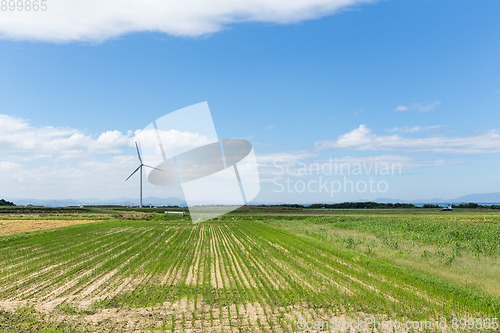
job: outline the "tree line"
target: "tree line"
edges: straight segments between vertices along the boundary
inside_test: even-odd
[[[293,204],[265,205],[261,205],[268,207],[277,207],[301,209],[374,209],[406,208],[437,208],[435,209],[443,208],[443,205],[433,204],[426,204],[419,206],[409,203],[379,203],[370,201],[368,202],[354,202],[332,203],[328,204],[324,203],[317,203],[309,205]],[[462,203],[457,205],[453,204],[452,208],[466,208],[473,209],[477,208],[496,209],[500,209],[500,205],[482,205],[475,203]]]
[[[4,199],[0,199],[0,206],[16,206],[13,202],[7,201]]]

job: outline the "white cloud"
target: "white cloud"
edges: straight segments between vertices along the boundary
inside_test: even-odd
[[[281,165],[289,163],[293,163],[297,164],[296,168],[300,168],[300,163],[312,164],[316,163],[320,165],[327,164],[338,165],[346,163],[352,166],[356,164],[360,164],[365,165],[386,163],[390,165],[399,163],[402,169],[413,169],[423,167],[429,167],[450,165],[463,164],[465,161],[455,160],[445,160],[441,159],[433,160],[432,159],[426,160],[418,160],[406,155],[386,154],[382,155],[351,156],[337,156],[329,158],[323,158],[319,159],[315,158],[304,158],[299,161],[289,162],[281,162],[276,165]]]
[[[406,126],[402,127],[395,127],[386,131],[390,132],[409,133],[423,132],[428,131],[432,131],[440,129],[447,126],[443,125],[434,125],[432,126],[416,126],[410,127]]]
[[[404,112],[414,110],[421,112],[426,112],[431,110],[441,104],[441,102],[437,100],[437,101],[423,105],[419,103],[415,103],[408,106],[402,105],[397,106],[394,110],[395,111]]]
[[[7,171],[20,168],[23,165],[16,163],[6,161],[8,162],[0,162],[0,172],[5,171]]]
[[[276,153],[268,154],[265,159],[257,157],[259,161],[265,160],[269,163],[264,163],[259,165],[259,171],[261,183],[272,183],[278,177],[291,177],[308,178],[312,176],[335,176],[340,177],[344,175],[377,175],[382,168],[387,167],[396,175],[405,173],[402,171],[420,168],[428,168],[462,164],[465,162],[461,160],[427,159],[416,159],[406,155],[396,154],[369,155],[361,156],[338,156],[337,154],[329,158],[322,157],[312,154],[308,154],[304,151],[289,152],[286,155],[289,159],[283,159],[283,153]],[[358,169],[357,173],[353,170]]]
[[[266,129],[266,131],[274,129],[276,127],[273,125],[271,125],[264,128],[265,131]]]
[[[70,159],[83,159],[89,155],[104,154],[121,154],[123,148],[134,147],[134,141],[138,141],[139,135],[144,143],[153,140],[156,145],[156,132],[139,130],[129,132],[125,134],[116,130],[105,131],[96,137],[85,133],[77,129],[60,127],[56,128],[51,126],[43,127],[35,127],[29,124],[28,120],[13,117],[6,115],[0,115],[0,154],[21,155],[25,160],[42,159],[55,159],[59,160]],[[167,132],[159,131],[160,136],[168,143],[164,150],[174,150],[180,147],[194,147],[208,143],[207,138],[197,133],[181,132],[173,130]]]
[[[409,107],[408,106],[400,105],[398,106],[393,110],[396,111],[408,111],[409,109]]]
[[[77,129],[65,127],[37,127],[30,124],[28,120],[0,114],[0,187],[3,191],[3,195],[13,197],[58,198],[106,197],[110,198],[123,196],[136,197],[138,188],[137,174],[125,183],[126,177],[140,164],[133,150],[129,150],[132,155],[123,155],[125,149],[134,147],[134,141],[138,141],[139,135],[145,144],[152,139],[156,144],[157,132],[139,130],[123,133],[114,129],[97,135],[91,135]],[[169,144],[164,147],[166,151],[182,147],[190,147],[208,143],[208,138],[197,133],[182,132],[171,130],[157,133]],[[179,196],[178,189],[154,186],[144,182],[146,196],[152,195],[161,197]]]
[[[335,158],[335,162],[339,164],[343,163],[347,163],[352,166],[358,163],[364,165],[376,164],[380,165],[384,163],[391,165],[400,163],[402,169],[414,169],[424,167],[434,167],[452,165],[463,164],[465,161],[457,160],[445,160],[441,159],[433,160],[432,159],[426,160],[418,160],[406,155],[384,154],[386,155],[354,156],[344,156]],[[315,162],[319,163],[327,163],[330,161],[324,160]]]
[[[0,162],[0,188],[2,188],[2,195],[6,197],[17,198],[66,199],[75,199],[89,197],[94,197],[104,199],[110,199],[122,197],[134,198],[138,199],[139,191],[139,179],[137,174],[125,182],[126,177],[140,164],[136,156],[119,155],[99,160],[95,159],[75,161],[69,164],[65,163],[50,162],[43,164]],[[145,180],[143,186],[144,197],[152,196],[168,198],[172,196],[183,197],[178,193],[178,187],[160,187],[151,185]]]
[[[4,39],[45,41],[56,42],[87,41],[98,42],[128,33],[154,31],[176,36],[198,36],[219,31],[234,23],[247,22],[267,22],[281,24],[293,23],[329,15],[358,4],[373,2],[377,0],[250,0],[241,1],[219,0],[206,1],[196,0],[172,1],[150,0],[137,1],[129,0],[52,0],[46,1],[47,11],[0,11],[0,37]]]
[[[56,128],[51,126],[43,127],[34,127],[29,124],[27,120],[13,117],[6,115],[0,115],[0,153],[5,154],[13,154],[30,155],[31,159],[47,157],[60,158],[75,158],[80,157],[84,153],[120,153],[119,147],[130,146],[133,140],[130,134],[125,135],[118,131],[108,131],[101,134],[95,139],[79,130],[70,128]]]
[[[487,153],[500,153],[500,131],[492,130],[476,135],[449,137],[441,136],[435,136],[419,138],[406,138],[397,134],[381,136],[371,133],[371,130],[364,125],[360,125],[359,127],[345,134],[341,135],[335,140],[320,141],[315,143],[314,146],[317,150],[332,148],[343,149],[366,150],[374,151],[378,150],[407,151],[426,151],[436,153],[453,153],[464,154]]]

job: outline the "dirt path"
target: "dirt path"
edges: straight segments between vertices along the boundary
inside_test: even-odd
[[[0,220],[0,236],[9,235],[20,233],[36,231],[56,228],[80,224],[84,224],[89,223],[100,221],[101,220]]]

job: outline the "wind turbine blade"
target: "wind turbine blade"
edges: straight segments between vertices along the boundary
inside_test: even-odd
[[[126,181],[138,171],[142,166],[142,164],[136,169],[135,170],[125,181]]]
[[[139,159],[141,164],[143,164],[139,151],[138,146],[136,141],[135,143],[138,156]]]
[[[148,165],[144,165],[143,163],[143,166],[151,168],[156,170],[163,171],[163,170],[156,168]]]

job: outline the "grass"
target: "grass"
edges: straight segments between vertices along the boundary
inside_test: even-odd
[[[496,296],[500,296],[500,265],[497,260],[500,253],[500,225],[496,219],[487,218],[451,217],[442,218],[424,217],[354,217],[311,217],[300,220],[277,220],[269,223],[330,242],[339,246],[355,250],[396,264],[414,268],[427,273],[445,278],[458,284],[470,286]]]

